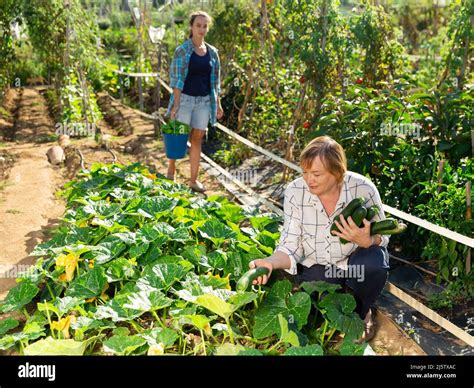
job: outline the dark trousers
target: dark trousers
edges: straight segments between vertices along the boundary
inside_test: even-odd
[[[306,281],[318,281],[322,280],[334,284],[340,284],[344,288],[350,288],[357,304],[356,311],[363,320],[368,311],[382,291],[385,285],[387,278],[389,266],[389,258],[388,253],[385,247],[376,246],[372,246],[368,248],[359,248],[351,254],[348,260],[348,271],[339,271],[335,265],[327,266],[316,264],[308,268],[302,265],[298,264],[297,282],[300,283]]]

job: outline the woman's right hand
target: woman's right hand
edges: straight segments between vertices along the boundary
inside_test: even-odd
[[[173,106],[170,112],[170,118],[171,120],[175,120],[176,118],[179,107],[177,107]]]
[[[267,275],[260,276],[256,279],[253,282],[254,285],[259,285],[263,284],[263,285],[267,283],[271,275],[273,269],[273,265],[271,261],[264,259],[257,259],[255,260],[254,260],[249,263],[249,267],[252,269],[259,267],[264,267],[268,268],[269,271]]]

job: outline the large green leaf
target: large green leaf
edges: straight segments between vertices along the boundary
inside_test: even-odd
[[[136,232],[136,239],[146,243],[158,242],[160,246],[172,238],[170,237],[175,230],[172,226],[166,223],[160,223],[156,224],[152,225],[153,224],[146,224]]]
[[[278,319],[280,327],[280,338],[281,342],[290,344],[293,346],[300,346],[299,340],[297,334],[294,332],[289,330],[288,327],[288,323],[287,319],[282,316],[284,315],[279,314]]]
[[[137,213],[150,218],[154,217],[159,218],[164,215],[171,214],[172,210],[176,204],[177,200],[173,199],[161,196],[163,197],[145,197],[140,204],[139,209],[137,209]]]
[[[138,349],[147,344],[147,341],[143,338],[137,335],[129,336],[115,335],[103,342],[104,352],[109,353],[113,353],[119,355],[127,355],[131,354]]]
[[[0,336],[2,336],[10,330],[17,327],[19,325],[19,321],[16,320],[11,318],[8,318],[1,321],[0,322]]]
[[[364,328],[364,323],[357,314],[353,311],[356,306],[356,302],[353,296],[348,294],[333,293],[335,294],[330,294],[323,298],[319,303],[319,307],[325,310],[331,326],[345,333],[346,337],[350,339],[354,339],[358,338],[362,335]]]
[[[33,356],[60,355],[64,356],[69,355],[83,355],[86,348],[90,341],[90,339],[86,341],[79,342],[72,339],[55,339],[51,337],[46,338],[35,342],[28,346],[24,350],[24,355],[29,356]]]
[[[143,291],[132,293],[128,295],[128,302],[123,305],[124,308],[134,310],[138,310],[143,312],[159,310],[168,306],[172,304],[172,299],[168,298],[162,292],[155,290],[149,290],[147,291]]]
[[[287,305],[289,318],[293,317],[296,322],[298,329],[300,329],[307,323],[307,319],[309,315],[311,307],[311,301],[310,296],[306,293],[302,292],[298,292],[288,298]]]
[[[98,306],[94,316],[95,319],[110,319],[115,322],[126,321],[134,319],[138,317],[144,313],[143,310],[128,308],[124,306],[129,303],[129,296],[133,294],[132,292],[116,295],[113,299],[109,301],[104,305]]]
[[[101,218],[107,218],[111,217],[116,214],[117,214],[121,211],[121,207],[117,204],[110,203],[106,201],[95,201],[89,200],[91,201],[86,201],[86,205],[82,208],[85,213],[100,217]]]
[[[58,310],[60,315],[63,315],[69,312],[70,310],[83,303],[85,301],[81,298],[75,298],[67,296],[66,297],[60,298],[56,298],[54,301],[54,305]]]
[[[112,261],[106,265],[106,271],[105,273],[108,283],[126,280],[133,278],[135,275],[137,266],[133,259],[127,259],[123,257],[118,258]]]
[[[66,296],[82,298],[86,299],[90,298],[95,297],[101,294],[106,284],[106,279],[103,266],[95,266],[94,268],[82,274],[74,280],[71,283],[69,287],[66,292]]]
[[[71,323],[71,328],[75,330],[79,330],[84,333],[89,330],[102,330],[116,327],[114,323],[107,320],[100,320],[87,317],[83,316],[79,316],[77,320]]]
[[[241,292],[243,293],[238,293],[230,297],[227,301],[231,304],[239,308],[249,303],[250,303],[258,298],[258,295],[254,292]]]
[[[138,280],[136,286],[138,289],[143,290],[153,289],[160,290],[169,288],[172,284],[181,279],[186,275],[187,271],[181,265],[170,263],[159,263],[157,264],[147,265],[144,269],[141,276]]]
[[[37,294],[39,290],[30,280],[25,280],[27,281],[22,281],[10,290],[6,298],[0,305],[0,312],[4,312],[3,313],[21,309],[25,305],[31,302],[32,300]]]
[[[236,236],[235,232],[223,223],[215,219],[213,219],[205,222],[199,230],[200,234],[205,238],[210,240],[216,245],[221,245],[224,241],[235,238]]]
[[[255,315],[255,323],[253,329],[253,336],[257,339],[266,338],[278,333],[280,329],[278,318],[278,315],[281,314],[286,317],[288,311],[285,300],[281,298],[269,296],[259,308]]]
[[[175,343],[179,336],[175,331],[169,328],[156,328],[152,329],[146,330],[140,333],[139,336],[145,339],[149,346],[155,346],[159,344],[163,344],[165,348],[170,347]]]
[[[311,307],[311,301],[309,295],[305,293],[298,293],[289,296],[292,288],[291,283],[287,280],[275,283],[269,294],[257,311],[255,315],[255,324],[253,330],[253,334],[256,339],[264,338],[276,334],[280,334],[280,324],[277,316],[280,314],[287,320],[294,321],[299,329],[306,323]]]
[[[342,288],[339,284],[334,284],[323,281],[312,281],[310,282],[305,282],[301,283],[300,287],[309,294],[311,294],[316,291],[320,293],[327,292],[332,293]]]
[[[359,344],[355,343],[349,338],[345,337],[343,342],[340,348],[339,349],[339,353],[342,355],[364,355],[365,350],[369,344],[365,343]]]
[[[238,223],[244,219],[245,219],[245,215],[243,214],[243,210],[240,206],[233,204],[223,204],[216,212],[216,214],[222,218],[222,219],[230,221],[234,223]]]
[[[210,294],[207,294],[196,297],[194,304],[195,303],[203,307],[220,316],[225,319],[228,319],[237,308],[237,307],[228,303],[215,295]]]
[[[324,352],[322,348],[319,344],[311,344],[313,345],[309,345],[302,347],[292,347],[287,350],[284,354],[286,356],[320,356],[324,355]]]
[[[103,264],[108,262],[117,257],[127,248],[126,244],[122,242],[120,238],[116,237],[112,238],[110,235],[110,238],[104,239],[98,244],[94,247],[92,251],[83,256],[94,260],[96,264]]]
[[[207,257],[207,261],[209,265],[210,265],[212,269],[222,271],[224,268],[227,260],[227,256],[225,252],[221,250],[217,250],[209,253]]]

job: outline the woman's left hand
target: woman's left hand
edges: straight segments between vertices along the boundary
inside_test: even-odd
[[[219,120],[223,117],[224,113],[222,107],[220,106],[218,106],[217,111],[217,119]]]
[[[354,243],[363,248],[369,248],[372,244],[372,239],[370,233],[370,222],[365,219],[363,221],[363,227],[358,227],[352,219],[352,217],[350,217],[346,220],[343,215],[340,215],[340,221],[334,220],[340,232],[334,230],[332,233],[337,236],[346,240]]]

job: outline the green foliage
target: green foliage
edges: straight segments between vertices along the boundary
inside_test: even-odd
[[[439,183],[435,180],[420,183],[424,188],[420,194],[427,197],[426,201],[416,206],[417,212],[421,218],[430,221],[467,236],[472,236],[474,224],[473,220],[466,220],[467,201],[465,183],[473,180],[473,159],[465,159],[457,169],[452,168],[449,163],[445,164]],[[427,243],[423,250],[422,256],[429,258],[437,257],[439,269],[438,281],[441,279],[445,281],[455,280],[465,274],[465,263],[468,247],[446,238],[437,234],[430,234]],[[420,234],[427,234],[421,230]]]
[[[428,302],[429,306],[434,309],[445,309],[452,310],[456,305],[462,307],[460,308],[468,307],[470,302],[474,299],[474,281],[472,272],[470,276],[462,276],[453,281],[449,282],[446,287],[446,289],[439,293],[433,295]],[[448,310],[448,314],[452,313]]]
[[[89,171],[81,171],[79,179],[68,183],[62,193],[68,203],[63,223],[49,241],[39,244],[31,254],[42,257],[33,268],[7,296],[0,306],[3,313],[28,307],[33,313],[18,333],[9,333],[19,325],[15,320],[4,320],[0,326],[0,350],[15,347],[24,354],[112,354],[131,355],[162,353],[247,354],[320,354],[330,350],[327,339],[320,343],[320,335],[312,344],[305,332],[315,330],[314,323],[309,321],[311,305],[310,291],[293,292],[289,281],[278,282],[251,292],[234,292],[235,283],[251,260],[265,256],[264,251],[277,240],[279,234],[273,232],[273,226],[278,220],[275,216],[246,211],[218,195],[205,199],[195,196],[184,187],[159,178],[140,165],[108,165],[94,164]],[[347,330],[347,338],[355,338],[358,333],[353,311],[355,300],[349,295],[332,294],[319,305],[333,333],[337,330]],[[199,345],[193,346],[187,342],[191,335],[200,337]],[[252,227],[241,228],[236,224],[245,221]]]

